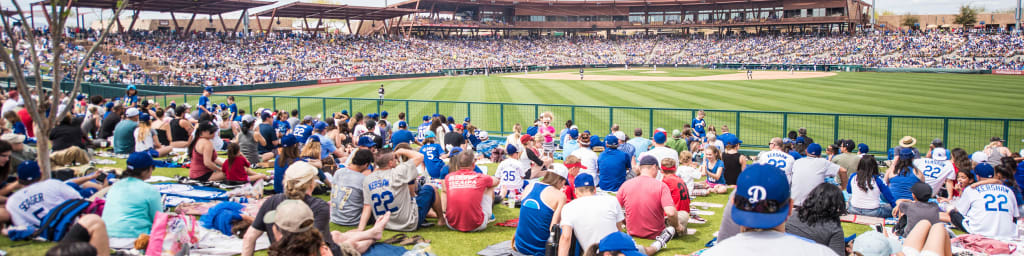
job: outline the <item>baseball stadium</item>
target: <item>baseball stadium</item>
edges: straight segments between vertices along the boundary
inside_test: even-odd
[[[939,14],[880,14],[875,7],[892,1],[838,0],[410,0],[367,6],[337,1],[192,0],[2,0],[0,99],[0,255],[887,255],[1015,255],[1024,242],[1024,117],[1021,113],[1024,79],[1024,48],[1018,0],[1011,12],[964,8]]]

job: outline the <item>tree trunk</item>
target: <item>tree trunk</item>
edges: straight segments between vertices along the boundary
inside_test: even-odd
[[[51,173],[54,168],[51,163],[50,158],[50,154],[52,151],[51,146],[51,142],[49,138],[50,128],[41,127],[37,132],[37,161],[41,170],[44,180],[52,177]]]

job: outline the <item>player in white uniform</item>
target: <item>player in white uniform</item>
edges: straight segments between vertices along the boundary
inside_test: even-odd
[[[523,177],[528,169],[528,167],[523,166],[521,161],[519,160],[520,153],[515,145],[510,144],[506,146],[506,153],[508,157],[500,163],[495,173],[494,177],[500,181],[499,186],[499,198],[505,198],[506,196],[511,194],[513,201],[523,191],[524,185]]]
[[[994,184],[985,184],[974,187],[965,188],[956,204],[955,209],[949,212],[949,218],[956,227],[971,234],[977,234],[987,237],[1012,238],[1017,236],[1017,230],[1013,219],[1020,216],[1014,195],[1010,188],[1003,185],[999,181]],[[980,182],[991,181],[994,177],[994,168],[987,163],[979,163],[974,170]]]
[[[782,151],[783,147],[783,140],[777,137],[772,139],[771,139],[769,147],[771,151],[764,151],[760,153],[757,158],[757,163],[764,164],[776,167],[782,170],[787,176],[790,182],[792,182],[792,167],[795,160],[790,154]]]
[[[913,162],[914,167],[922,171],[925,177],[925,181],[932,189],[932,191],[939,191],[943,184],[946,184],[947,196],[951,195],[955,184],[956,174],[952,164],[948,159],[948,154],[945,149],[938,148],[931,151],[932,159],[925,158],[915,159]]]

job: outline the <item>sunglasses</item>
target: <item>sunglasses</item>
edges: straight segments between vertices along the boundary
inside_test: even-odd
[[[776,213],[783,209],[787,206],[787,202],[782,202],[775,200],[761,200],[751,204],[749,198],[739,195],[735,195],[733,202],[736,208],[744,211],[762,213]]]

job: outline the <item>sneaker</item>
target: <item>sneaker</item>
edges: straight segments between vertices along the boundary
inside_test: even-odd
[[[688,223],[695,224],[704,224],[708,221],[707,220],[694,213],[692,213],[689,220],[688,219]]]
[[[655,241],[650,245],[660,250],[667,246],[667,242],[672,239],[675,235],[676,231],[674,227],[669,226],[659,234],[655,239]]]
[[[491,214],[488,220],[488,223],[491,223],[496,221],[496,216],[492,214]]]

